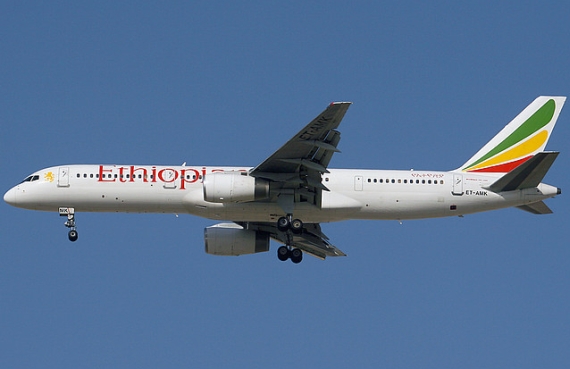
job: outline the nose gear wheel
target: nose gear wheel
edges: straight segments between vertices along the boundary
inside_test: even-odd
[[[61,207],[60,206],[59,211],[60,216],[67,216],[67,220],[64,224],[67,228],[71,228],[70,229],[68,233],[68,237],[71,242],[75,242],[78,238],[78,233],[76,229],[75,217],[75,213],[74,208]]]

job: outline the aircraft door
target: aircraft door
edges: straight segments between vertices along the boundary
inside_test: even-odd
[[[58,176],[58,187],[68,187],[70,186],[69,181],[69,168],[67,167],[59,167]]]
[[[361,176],[355,176],[354,183],[354,187],[355,191],[362,191],[363,189],[363,177]]]
[[[453,177],[453,185],[452,194],[460,196],[464,194],[463,187],[463,178],[462,174],[455,174],[454,172]]]

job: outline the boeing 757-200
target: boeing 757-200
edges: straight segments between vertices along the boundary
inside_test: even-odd
[[[205,248],[207,253],[218,255],[241,255],[268,251],[271,238],[283,244],[277,251],[278,259],[300,263],[304,253],[323,259],[329,256],[346,256],[323,233],[319,224],[350,219],[401,220],[455,216],[510,207],[516,207],[534,214],[544,214],[552,212],[543,201],[561,193],[560,189],[541,182],[559,153],[544,150],[566,98],[541,96],[530,104],[470,159],[457,169],[449,171],[330,169],[329,164],[340,140],[339,125],[351,103],[334,102],[262,163],[254,167],[168,166],[152,165],[63,165],[42,169],[30,175],[3,196],[9,205],[27,209],[58,212],[66,218],[70,241],[77,241],[76,215],[80,212],[186,213],[212,219],[231,222],[220,223],[205,229]]]

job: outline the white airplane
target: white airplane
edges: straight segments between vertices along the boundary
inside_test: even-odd
[[[77,241],[75,217],[77,212],[186,213],[215,220],[230,220],[234,223],[220,223],[205,229],[205,251],[217,255],[241,255],[268,251],[271,238],[285,245],[277,249],[278,259],[300,263],[304,253],[323,259],[329,256],[346,256],[322,233],[320,223],[354,219],[400,220],[455,216],[510,207],[516,207],[538,215],[552,212],[543,201],[561,193],[560,188],[540,183],[559,153],[544,150],[566,98],[541,96],[530,104],[490,141],[462,166],[452,171],[406,171],[350,169],[327,169],[340,140],[339,125],[351,103],[334,102],[266,160],[254,167],[161,166],[157,165],[67,165],[45,168],[30,175],[3,195],[6,203],[20,208],[56,212],[66,217],[70,241]]]

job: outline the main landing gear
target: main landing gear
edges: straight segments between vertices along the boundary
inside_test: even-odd
[[[285,261],[289,259],[294,263],[297,264],[301,262],[303,257],[303,253],[300,249],[296,248],[291,248],[288,246],[280,246],[277,251],[278,259],[282,261]]]
[[[70,229],[68,233],[68,237],[71,242],[75,242],[78,238],[78,233],[76,230],[76,225],[75,221],[74,208],[61,207],[60,206],[59,211],[60,216],[67,216],[67,221],[63,224]]]
[[[292,219],[292,215],[290,214],[286,216],[288,217],[281,217],[278,219],[277,226],[280,231],[284,232],[290,229],[293,233],[298,234],[302,233],[303,227],[303,223],[301,220],[297,219]]]
[[[287,232],[287,239],[292,241],[292,236],[289,231],[295,234],[301,234],[303,230],[303,223],[301,220],[292,218],[292,214],[289,214],[285,217],[280,217],[277,222],[277,228],[283,232]],[[291,242],[287,242],[287,244],[278,248],[277,252],[279,260],[284,261],[290,259],[293,263],[297,264],[301,262],[303,257],[303,253],[300,249],[296,248],[292,248],[289,244]]]

